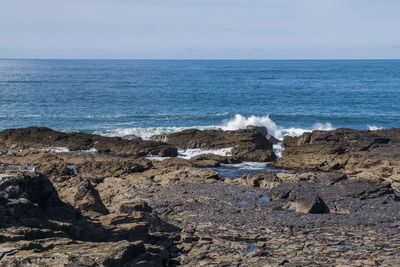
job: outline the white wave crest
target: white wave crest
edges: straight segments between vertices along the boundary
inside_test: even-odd
[[[243,170],[247,170],[262,171],[266,169],[266,163],[264,162],[241,162],[243,163],[229,164],[221,164],[221,166],[222,166],[239,169]]]
[[[232,148],[224,148],[220,149],[204,150],[198,149],[194,149],[178,150],[178,157],[180,157],[186,159],[190,159],[195,156],[202,154],[214,154],[224,156],[230,156],[231,154]]]
[[[178,157],[185,159],[190,159],[198,155],[203,154],[214,154],[224,156],[230,156],[231,154],[232,148],[223,148],[221,149],[204,150],[198,149],[192,149],[178,150]],[[161,161],[166,159],[170,157],[151,156],[148,156],[147,159],[152,160]]]
[[[281,158],[283,149],[282,143],[280,141],[278,144],[274,144],[273,146],[273,150],[277,158]]]
[[[370,130],[374,131],[378,130],[383,129],[383,128],[373,125],[367,125],[369,131]]]
[[[145,157],[146,159],[151,160],[158,161],[162,161],[166,159],[171,158],[169,157],[153,156],[149,156]]]
[[[46,148],[42,148],[39,150],[46,151],[50,151],[58,153],[69,152],[70,152],[69,148],[65,147],[44,147]]]
[[[113,137],[114,136],[136,135],[144,139],[144,140],[148,140],[151,136],[161,134],[168,134],[181,131],[192,128],[195,128],[200,130],[211,129],[216,129],[219,127],[217,126],[193,126],[191,127],[145,127],[127,128],[123,128],[104,130],[95,131],[94,133],[100,135]]]
[[[80,150],[70,151],[69,148],[65,147],[45,147],[38,150],[46,151],[50,151],[58,153],[75,152],[75,153],[88,154],[97,154],[98,152],[95,148],[91,148],[88,150]]]
[[[313,130],[331,130],[335,129],[331,123],[316,123],[309,129],[290,127],[292,128],[285,128],[278,125],[272,120],[269,117],[269,115],[263,116],[256,116],[254,115],[247,117],[237,113],[232,119],[224,121],[221,125],[200,126],[180,127],[145,127],[123,128],[100,130],[93,132],[96,134],[107,136],[121,136],[133,134],[147,140],[153,135],[162,134],[168,134],[185,130],[185,129],[194,128],[201,130],[222,128],[224,130],[231,130],[244,129],[247,125],[261,126],[265,126],[270,134],[278,139],[282,140],[285,135],[298,136],[306,132],[310,132]]]
[[[225,130],[233,130],[242,129],[249,125],[259,126],[263,126],[267,128],[269,134],[281,140],[282,140],[285,135],[295,136],[299,136],[305,132],[310,132],[313,130],[333,130],[334,128],[331,123],[315,123],[311,129],[293,128],[295,127],[289,128],[284,128],[279,126],[273,121],[269,117],[269,115],[263,116],[257,116],[253,115],[249,117],[246,117],[240,114],[236,114],[234,118],[230,120],[225,122],[221,128]]]

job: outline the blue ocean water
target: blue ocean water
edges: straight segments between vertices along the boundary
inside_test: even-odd
[[[188,127],[210,128],[221,127],[228,129],[240,128],[248,124],[265,125],[274,135],[297,134],[310,129],[330,129],[340,127],[367,129],[400,127],[400,60],[343,61],[339,60],[305,61],[254,61],[152,60],[0,60],[0,129],[31,126],[45,126],[60,130],[94,132],[109,135],[120,135],[134,133],[147,137],[155,133],[176,131]]]

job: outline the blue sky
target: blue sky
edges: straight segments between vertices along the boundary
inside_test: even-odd
[[[379,58],[400,59],[400,0],[207,0],[20,0],[0,0],[0,58],[107,58],[130,59],[316,59]]]

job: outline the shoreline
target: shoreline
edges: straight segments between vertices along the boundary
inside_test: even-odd
[[[400,214],[400,129],[371,131],[367,130],[339,129],[328,131],[318,130],[295,137],[284,137],[282,157],[277,159],[273,150],[273,139],[263,127],[250,126],[244,129],[230,131],[190,129],[166,135],[153,136],[149,141],[134,136],[110,137],[81,133],[64,133],[41,127],[5,130],[0,133],[0,211],[2,217],[0,227],[1,253],[0,266],[19,264],[48,265],[73,264],[107,266],[162,266],[237,265],[241,266],[284,265],[291,266],[328,265],[400,265],[398,218]],[[272,162],[271,166],[288,170],[284,172],[263,171],[245,174],[238,178],[222,177],[215,169],[221,166],[233,166],[247,161]],[[178,157],[178,149],[197,149],[228,152],[217,154],[197,154],[186,158]],[[150,156],[169,157],[161,161],[146,159]],[[49,148],[69,148],[55,152]],[[34,166],[29,171],[24,166]]]

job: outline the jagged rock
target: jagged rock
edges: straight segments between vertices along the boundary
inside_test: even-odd
[[[25,172],[10,171],[0,175],[0,214],[2,215],[0,221],[0,226],[15,225],[19,225],[32,226],[42,224],[46,224],[46,216],[53,215],[59,215],[58,211],[53,214],[49,213],[56,208],[61,212],[65,212],[68,215],[75,214],[71,217],[74,217],[76,213],[63,204],[59,199],[55,190],[51,183],[45,177],[41,175]]]
[[[74,207],[81,211],[92,211],[97,212],[101,214],[105,214],[108,213],[108,212],[101,200],[98,192],[92,185],[89,180],[85,179],[81,181],[77,188],[76,195],[75,193],[74,200]]]
[[[83,133],[66,133],[60,132],[44,127],[27,127],[29,128],[8,129],[0,133],[0,143],[2,146],[22,149],[25,148],[37,148],[66,147],[71,151],[95,149],[100,153],[111,154],[125,157],[130,156],[139,157],[148,155],[167,156],[177,156],[177,148],[162,142],[133,140],[127,140],[120,137],[106,137],[98,135]]]
[[[139,215],[141,213],[132,214],[135,216],[124,214],[111,213],[113,214],[104,215],[97,218],[109,232],[103,239],[110,241],[118,239],[133,241],[142,240],[146,241],[148,237],[149,233],[149,227],[148,223],[143,220],[143,216]]]
[[[346,174],[338,173],[328,173],[324,178],[327,182],[328,184],[332,185],[340,181],[347,179],[347,178]]]
[[[96,180],[105,178],[106,177],[120,177],[120,176],[136,172],[142,172],[149,169],[153,167],[151,161],[144,159],[129,159],[107,158],[103,159],[98,157],[91,157],[91,158],[82,162],[77,164],[76,168],[81,176],[90,177],[94,177]]]
[[[132,141],[140,141],[144,140],[140,137],[133,134],[129,134],[131,135],[126,135],[122,136],[122,139],[124,139]]]
[[[152,212],[152,209],[146,202],[142,200],[137,200],[139,201],[136,201],[124,203],[120,206],[120,211],[123,213],[132,214],[133,211]]]
[[[256,148],[257,146],[253,144],[241,144],[232,149],[232,156],[236,159],[242,161],[264,162],[270,162],[275,161],[276,157],[275,153],[271,150],[262,149],[258,149]]]
[[[187,183],[188,182],[196,182],[200,183],[207,182],[211,182],[219,179],[218,172],[214,170],[206,169],[203,170],[191,167],[181,167],[175,168],[163,169],[160,173],[153,176],[153,181],[158,182],[162,184],[176,183],[181,182]]]
[[[258,131],[257,132],[264,136],[267,136],[268,134],[267,128],[263,126],[257,126],[250,125],[246,126],[246,129]]]
[[[232,157],[233,156],[225,156],[213,154],[199,154],[201,155],[197,155],[191,158],[191,161],[202,161],[206,160],[215,161],[221,164],[232,164],[241,163],[241,161]]]
[[[271,172],[262,172],[260,173],[250,174],[246,174],[241,177],[242,181],[243,180],[244,184],[256,187],[271,188],[275,187],[281,183],[281,179],[279,179],[275,173]]]
[[[278,139],[273,136],[268,134],[267,136],[266,134],[266,139],[271,143],[274,145],[275,145],[281,142],[282,141]]]
[[[254,129],[242,129],[234,131],[208,130],[187,129],[183,131],[160,136],[154,136],[150,138],[153,140],[164,140],[168,143],[183,149],[194,148],[199,148],[204,150],[211,149],[232,148],[232,155],[235,159],[239,160],[256,161],[260,162],[271,161],[275,159],[275,156],[272,150],[272,144],[261,134]]]
[[[0,261],[0,266],[134,266],[136,260],[146,251],[142,241],[131,242],[127,241],[108,242],[96,243],[88,243],[66,241],[68,242],[61,243],[54,247],[49,247],[41,250],[37,248],[35,252],[23,249],[10,255],[4,256]],[[52,243],[44,243],[42,247],[48,246]]]
[[[396,169],[400,167],[400,129],[380,130],[376,131],[345,129],[339,129],[331,131],[314,131],[311,133],[305,133],[298,137],[285,136],[283,143],[284,149],[282,156],[274,165],[275,167],[303,170],[315,170],[345,173],[349,175],[355,175],[358,177],[379,182],[385,180],[390,181],[389,177],[395,173]]]
[[[228,156],[223,156],[212,154],[201,154],[189,159],[177,158],[179,157],[168,158],[161,161],[157,161],[153,162],[153,165],[158,168],[165,168],[174,166],[205,168],[217,167],[221,164],[228,164],[237,163],[241,161]]]
[[[288,203],[288,205],[286,205],[284,209],[301,213],[317,213],[315,214],[329,213],[330,211],[326,204],[325,203],[320,197],[313,195],[307,195],[309,196],[304,196],[300,197],[294,202]]]
[[[131,214],[114,213],[100,216],[96,215],[91,219],[87,217],[83,217],[71,206],[62,202],[58,197],[55,189],[45,176],[28,171],[6,171],[0,175],[0,240],[2,244],[0,248],[0,266],[23,266],[27,265],[38,266],[137,266],[141,264],[151,264],[151,266],[162,266],[167,263],[169,255],[163,246],[146,243],[149,235],[149,222],[156,224],[150,228],[164,231],[163,221],[151,214],[151,209],[143,200],[126,204],[125,209],[132,210]],[[95,190],[88,180],[84,180],[79,184],[75,197],[76,205],[84,209],[104,209],[93,199]],[[167,238],[162,242],[169,242]],[[61,186],[59,190],[63,191]]]
[[[0,169],[6,179],[0,178],[0,266],[60,266],[172,266],[176,265],[257,266],[286,264],[299,266],[320,265],[398,265],[400,197],[393,187],[399,180],[400,169],[395,162],[377,162],[369,157],[349,158],[347,162],[341,160],[346,168],[328,172],[322,171],[247,174],[240,179],[219,179],[217,171],[200,169],[193,166],[209,166],[213,164],[230,164],[238,159],[233,156],[200,155],[189,160],[171,158],[160,162],[143,159],[114,157],[113,152],[102,151],[98,154],[66,153],[32,150],[12,151],[0,142],[0,165],[35,165],[35,172],[12,166],[20,171],[8,172],[9,167]],[[300,146],[314,142],[342,142],[340,137],[308,134],[299,139]],[[361,149],[361,153],[372,152],[384,145],[394,144],[392,139],[388,144],[380,143]],[[243,141],[250,151],[258,150],[249,141]],[[350,173],[350,166],[365,166]],[[353,151],[349,144],[344,151]],[[77,174],[70,168],[75,165]]]

